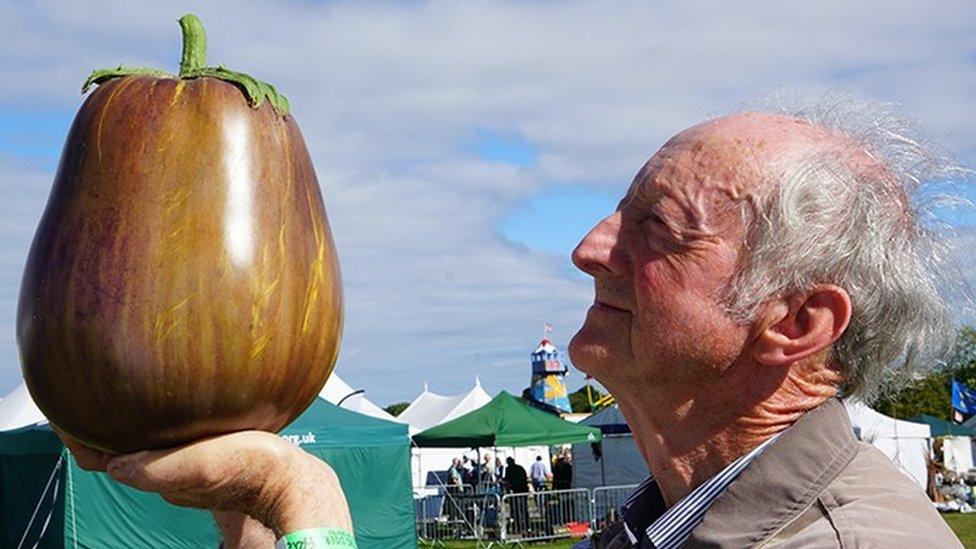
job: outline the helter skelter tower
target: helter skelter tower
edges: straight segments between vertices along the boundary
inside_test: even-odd
[[[531,385],[531,393],[534,400],[551,406],[567,413],[572,411],[563,379],[568,372],[568,368],[560,362],[559,352],[553,345],[548,338],[553,329],[550,323],[545,324],[545,335],[538,347],[531,355],[532,372]]]

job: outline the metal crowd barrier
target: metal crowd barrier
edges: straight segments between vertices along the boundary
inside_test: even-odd
[[[446,490],[439,488],[426,488],[419,494],[415,491],[414,505],[418,537],[421,543],[432,544],[441,544],[445,540],[500,540],[501,502],[499,494],[494,493],[472,494],[450,487]]]
[[[620,520],[620,507],[638,485],[596,487],[592,492],[584,488],[577,489],[501,495],[495,488],[485,493],[474,494],[472,486],[433,486],[414,488],[414,497],[417,532],[421,544],[442,545],[445,540],[466,540],[490,542],[515,543],[569,537],[581,537],[606,528]]]
[[[505,494],[501,501],[503,516],[501,528],[501,541],[510,543],[552,539],[563,537],[583,536],[589,533],[591,522],[590,491],[584,488],[578,489],[547,491],[528,493]]]
[[[621,520],[620,515],[621,507],[630,495],[638,486],[637,484],[593,488],[592,497],[592,526],[594,531],[603,530]]]
[[[461,485],[452,484],[436,485],[430,484],[425,486],[413,486],[413,492],[415,497],[434,493],[435,492],[443,493],[445,490],[451,493],[472,494],[475,492],[476,486],[469,484],[459,484]]]

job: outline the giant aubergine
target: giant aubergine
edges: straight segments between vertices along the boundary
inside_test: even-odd
[[[115,453],[178,445],[209,436],[244,429],[278,430],[299,415],[315,398],[331,371],[337,355],[342,321],[342,296],[335,249],[312,163],[286,100],[270,85],[222,67],[204,67],[205,37],[200,21],[190,14],[180,20],[185,39],[180,75],[125,66],[93,73],[86,85],[99,84],[82,106],[70,130],[47,205],[30,250],[20,295],[16,328],[25,382],[38,406],[56,428],[92,447]]]

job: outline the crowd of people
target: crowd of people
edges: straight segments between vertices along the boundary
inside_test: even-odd
[[[564,451],[553,455],[551,461],[538,454],[527,470],[511,456],[502,461],[500,457],[487,453],[482,456],[480,461],[463,456],[454,458],[447,472],[448,488],[458,494],[466,494],[472,491],[478,493],[515,494],[507,499],[508,513],[512,520],[509,526],[511,532],[526,533],[530,528],[530,499],[540,515],[552,520],[542,520],[542,528],[547,531],[555,524],[561,524],[573,519],[576,514],[574,507],[565,492],[556,493],[549,497],[545,494],[551,491],[569,490],[572,486],[572,456],[570,452]],[[530,494],[536,495],[521,497],[517,494]]]
[[[572,488],[572,456],[570,452],[564,451],[556,454],[552,457],[551,463],[541,455],[537,455],[528,472],[511,457],[507,457],[504,462],[500,457],[487,453],[482,456],[480,462],[467,456],[455,457],[446,473],[447,485],[459,489],[466,486],[479,487],[486,491],[496,490],[506,493],[516,493],[539,492],[547,490],[564,490]]]

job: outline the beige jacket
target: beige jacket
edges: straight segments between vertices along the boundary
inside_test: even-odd
[[[805,415],[765,449],[713,503],[684,546],[690,548],[861,548],[874,547],[890,549],[956,548],[963,547],[918,485],[903,473],[872,445],[856,441],[845,406],[838,399],[832,399]],[[622,531],[607,541],[594,543],[595,547],[632,547]]]

